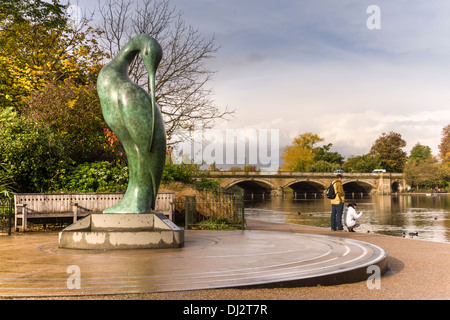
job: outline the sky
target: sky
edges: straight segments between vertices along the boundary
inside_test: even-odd
[[[417,142],[431,147],[433,154],[438,155],[442,128],[450,122],[450,0],[421,1],[415,0],[282,0],[276,1],[256,0],[172,0],[171,4],[181,11],[186,22],[195,27],[206,37],[215,36],[217,45],[221,47],[214,58],[207,63],[217,72],[209,85],[214,91],[214,100],[219,107],[235,109],[233,120],[217,124],[219,129],[279,129],[280,147],[290,144],[295,137],[306,132],[312,132],[325,139],[323,144],[333,143],[332,151],[337,151],[347,158],[368,153],[373,142],[384,132],[394,131],[401,134],[407,145],[404,150],[408,153]],[[77,3],[81,8],[92,7],[92,0],[81,0]],[[367,9],[374,4],[379,8],[379,15]]]

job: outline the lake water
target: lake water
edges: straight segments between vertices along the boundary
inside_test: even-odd
[[[358,197],[354,199],[346,198],[345,206],[351,201],[355,201],[358,206],[357,211],[362,211],[364,215],[359,219],[361,226],[355,230],[362,233],[370,232],[401,237],[415,231],[419,235],[412,238],[418,239],[450,243],[450,195],[429,196],[425,195],[379,195]],[[263,200],[246,200],[245,217],[269,221],[291,223],[312,226],[330,228],[330,221],[331,205],[329,200],[321,196],[317,198],[301,198],[295,199],[291,196],[279,197]]]

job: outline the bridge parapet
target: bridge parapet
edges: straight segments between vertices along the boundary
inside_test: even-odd
[[[272,172],[265,172],[223,171],[203,171],[193,177],[199,178],[204,177],[215,179],[220,179],[222,188],[227,188],[236,184],[239,185],[252,183],[259,188],[262,188],[273,193],[278,193],[287,187],[295,188],[299,188],[299,183],[303,185],[308,184],[323,191],[335,178],[336,174],[328,172],[284,172],[280,171]],[[343,181],[344,187],[358,186],[366,189],[370,189],[370,192],[382,194],[388,194],[392,192],[405,190],[406,184],[402,173],[343,173]]]
[[[251,171],[247,172],[243,171],[201,171],[198,175],[194,175],[199,177],[204,176],[216,177],[243,176],[260,176],[283,177],[305,177],[303,176],[312,177],[318,177],[335,178],[336,174],[329,172],[291,172],[277,171],[265,172]],[[377,177],[396,178],[403,178],[403,173],[343,173],[344,180],[347,177],[369,177],[373,178]]]

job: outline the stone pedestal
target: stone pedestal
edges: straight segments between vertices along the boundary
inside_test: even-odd
[[[106,250],[121,249],[142,249],[165,248],[179,248],[184,246],[184,230],[179,228],[162,213],[151,213],[147,214],[92,214],[80,220],[61,231],[59,235],[59,248],[76,249]]]

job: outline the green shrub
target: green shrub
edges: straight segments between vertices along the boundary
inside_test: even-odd
[[[203,191],[218,192],[220,191],[220,182],[219,180],[209,179],[202,177],[201,179],[193,181],[193,184],[195,188],[199,191]]]
[[[60,137],[49,129],[42,123],[26,119],[19,116],[9,108],[0,112],[0,163],[4,163],[7,170],[7,175],[13,177],[15,188],[17,192],[43,192],[57,188],[58,177],[68,169],[73,161],[67,156],[64,145],[61,142]]]
[[[188,184],[192,184],[193,182],[192,176],[194,170],[193,166],[185,164],[181,164],[179,165],[168,162],[170,163],[166,163],[165,168],[162,179],[163,182],[170,181],[177,181]]]
[[[128,167],[119,164],[113,165],[109,162],[103,161],[104,162],[86,163],[82,164],[72,169],[69,175],[64,180],[63,189],[70,192],[125,192],[128,182]]]

